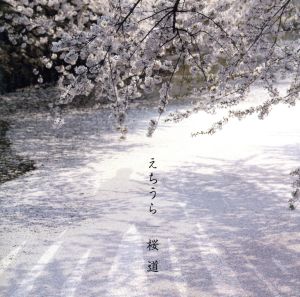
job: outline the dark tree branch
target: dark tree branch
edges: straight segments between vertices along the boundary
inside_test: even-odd
[[[152,32],[166,17],[168,17],[167,19],[169,18],[172,13],[172,11],[171,11],[167,13],[161,18],[161,19],[154,24],[154,25],[146,34],[139,42],[137,47],[132,53],[130,56],[130,60],[132,57],[143,42]]]
[[[262,36],[264,31],[267,27],[272,26],[279,20],[280,20],[286,8],[291,1],[292,0],[287,0],[275,13],[271,18],[270,20],[266,21],[264,25],[260,30],[260,31],[253,42],[249,47],[246,52],[249,52],[250,50],[256,43],[261,37]],[[280,16],[271,24],[269,24],[269,21],[276,17],[279,12],[280,14]]]
[[[222,31],[231,42],[234,47],[238,50],[239,50],[236,45],[235,41],[234,41],[223,27],[222,25],[221,25],[212,18],[200,12],[189,10],[180,10],[177,12],[186,13],[195,13],[205,18],[210,21],[218,28]]]
[[[121,27],[123,27],[124,24],[130,16],[134,11],[137,6],[142,0],[137,0],[136,2],[125,17],[124,18],[118,25],[117,32],[119,31]]]
[[[168,10],[172,10],[172,7],[167,7],[167,8],[160,10],[147,17],[144,18],[138,21],[138,23],[140,23],[157,15],[157,14],[161,14],[160,13]]]
[[[176,1],[173,8],[172,12],[173,16],[173,33],[177,32],[176,31],[176,20],[178,9],[178,5],[179,7],[180,0],[176,0]]]

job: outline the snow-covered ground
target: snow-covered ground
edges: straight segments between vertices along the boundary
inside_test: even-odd
[[[1,185],[0,276],[0,296],[7,297],[27,296],[42,297],[64,296],[109,297],[117,296],[168,297],[298,297],[300,290],[300,221],[299,210],[289,211],[287,202],[290,197],[290,171],[300,165],[300,107],[278,106],[263,122],[252,116],[240,122],[234,120],[216,135],[191,138],[191,133],[209,126],[207,121],[214,122],[211,117],[200,113],[179,124],[162,124],[151,139],[145,137],[148,121],[156,111],[141,108],[130,111],[130,132],[126,142],[119,142],[117,133],[109,126],[107,111],[76,112],[67,116],[65,126],[59,130],[53,130],[51,121],[43,114],[15,118],[9,135],[17,152],[37,161],[38,169],[19,178]],[[157,197],[151,201],[151,191],[149,160],[154,157],[158,168],[155,170]],[[159,251],[147,251],[148,239],[159,239]],[[148,261],[158,260],[158,272],[147,272]],[[149,214],[149,206],[152,201],[158,213]],[[253,94],[255,101],[262,98],[258,90]]]

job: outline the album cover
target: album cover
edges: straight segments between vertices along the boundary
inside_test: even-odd
[[[298,104],[300,88],[300,4],[298,0],[155,0],[0,0],[0,297],[300,297],[300,223],[299,206],[300,184],[300,109]]]

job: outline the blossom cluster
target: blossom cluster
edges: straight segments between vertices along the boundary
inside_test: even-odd
[[[187,117],[194,112],[201,110],[212,112],[219,107],[226,108],[236,105],[245,100],[252,86],[258,82],[268,91],[269,97],[266,105],[262,103],[254,110],[263,118],[269,111],[271,105],[281,102],[293,105],[299,97],[300,85],[299,80],[300,62],[299,55],[300,47],[299,40],[300,7],[297,0],[254,0],[242,2],[238,0],[213,1],[209,0],[198,1],[188,0],[128,0],[110,1],[48,0],[18,1],[8,0],[13,8],[11,13],[5,12],[1,17],[1,30],[24,57],[39,56],[39,64],[33,71],[41,84],[43,79],[39,68],[41,64],[47,69],[54,69],[59,77],[59,85],[62,91],[57,106],[70,103],[75,96],[92,94],[111,103],[113,113],[116,117],[117,125],[123,136],[126,134],[126,111],[131,101],[151,93],[155,90],[159,90],[158,111],[158,119],[151,120],[148,135],[152,135],[174,94],[175,82],[180,79],[187,85],[183,96],[197,99],[189,111],[173,114],[173,119],[177,121]],[[286,96],[281,97],[276,87],[277,83],[286,77],[290,79],[291,83]],[[223,125],[220,121],[211,132]]]
[[[271,102],[281,101],[293,105],[299,96],[299,39],[297,34],[299,30],[299,5],[294,0],[253,0],[243,4],[239,1],[182,1],[178,0],[168,1],[109,1],[107,9],[88,30],[82,29],[73,34],[66,34],[58,41],[53,44],[52,51],[69,65],[61,71],[65,74],[60,84],[66,89],[61,98],[61,103],[67,103],[77,94],[90,92],[96,88],[98,96],[106,97],[112,102],[112,106],[118,120],[118,126],[122,131],[126,109],[130,101],[159,88],[158,119],[151,121],[148,136],[152,135],[171,97],[175,78],[181,76],[183,80],[189,81],[185,96],[190,96],[197,99],[190,112],[183,114],[183,118],[198,110],[212,111],[217,107],[229,107],[237,104],[245,99],[253,83],[261,83],[268,92]],[[276,85],[279,80],[288,77],[294,77],[286,97],[280,98]],[[261,118],[267,114],[268,108],[259,111]],[[176,114],[176,120],[180,119],[181,114]]]
[[[55,78],[59,76],[61,68],[64,65],[57,55],[51,51],[52,42],[65,38],[66,34],[74,34],[79,30],[89,30],[90,25],[96,22],[97,18],[101,15],[101,8],[92,2],[94,1],[83,0],[20,0],[16,1],[12,0],[6,0],[0,12],[0,29],[1,39],[5,45],[10,61],[6,63],[13,68],[20,62],[24,67],[29,67],[32,71],[33,76],[37,82],[42,83],[48,80],[50,74]],[[12,70],[17,72],[17,68]]]

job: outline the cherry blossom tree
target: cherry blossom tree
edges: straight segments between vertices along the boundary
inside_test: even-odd
[[[97,96],[107,97],[110,101],[121,132],[126,134],[125,115],[130,100],[159,89],[160,99],[158,107],[158,119],[151,119],[148,135],[152,135],[172,95],[174,87],[174,79],[180,72],[184,78],[189,77],[190,90],[185,95],[196,99],[196,104],[184,112],[171,114],[172,120],[178,121],[199,110],[212,111],[219,107],[230,107],[244,101],[253,84],[261,83],[270,96],[260,105],[244,111],[230,112],[228,116],[214,125],[210,130],[193,134],[213,133],[233,116],[243,117],[249,114],[258,113],[261,118],[268,114],[272,106],[281,102],[293,105],[299,96],[299,55],[300,51],[299,38],[299,4],[294,0],[208,1],[177,0],[169,1],[123,1],[109,1],[107,9],[88,30],[84,29],[65,33],[59,41],[53,43],[52,52],[70,66],[64,68],[59,83],[63,90],[59,104],[68,104],[77,94],[88,94],[96,88]],[[275,85],[286,76],[291,80],[290,86],[285,96],[281,96]]]
[[[157,1],[149,0],[88,1],[70,0],[6,0],[12,9],[0,13],[0,31],[13,46],[14,51],[11,56],[19,57],[30,62],[39,83],[44,81],[42,67],[60,76],[59,83],[62,93],[56,105],[57,108],[69,103],[78,95],[88,95],[93,91],[96,97],[103,98],[110,102],[118,123],[118,128],[124,137],[127,131],[125,123],[126,111],[131,100],[159,89],[158,119],[152,119],[149,126],[148,135],[152,135],[169,102],[176,94],[176,86],[179,76],[187,88],[182,96],[192,98],[195,104],[188,110],[171,114],[167,120],[178,121],[200,110],[211,112],[220,107],[227,108],[236,105],[245,100],[252,86],[259,83],[268,91],[269,97],[259,105],[243,111],[230,111],[228,116],[216,123],[207,131],[201,131],[193,134],[213,133],[224,125],[232,117],[241,117],[258,112],[260,119],[267,115],[273,105],[282,102],[293,105],[299,96],[299,4],[297,0],[250,0],[246,1],[230,0],[222,1],[208,0],[204,1],[182,0]],[[286,76],[290,79],[290,86],[285,96],[281,96],[275,85]]]
[[[111,103],[112,111],[116,118],[117,127],[124,139],[127,132],[126,121],[126,111],[131,101],[159,90],[158,116],[149,122],[148,137],[153,134],[170,100],[179,94],[177,86],[179,82],[185,85],[184,92],[179,96],[193,99],[193,103],[188,110],[169,114],[165,121],[179,121],[198,111],[214,112],[218,108],[230,108],[246,101],[251,88],[258,84],[267,91],[268,96],[256,106],[242,110],[229,110],[228,114],[206,131],[194,132],[194,136],[201,134],[213,134],[233,117],[243,118],[255,113],[262,119],[268,114],[273,106],[280,103],[294,105],[299,98],[300,86],[300,40],[299,36],[300,22],[300,4],[298,0],[226,0],[222,1],[210,0],[197,1],[193,0],[121,0],[99,1],[59,0],[6,0],[13,8],[13,12],[2,12],[0,28],[6,35],[9,41],[24,55],[30,56],[34,49],[43,47],[39,53],[38,64],[33,71],[39,82],[44,82],[40,70],[42,64],[49,70],[54,69],[59,75],[58,86],[62,90],[53,112],[59,114],[61,109],[79,95],[87,95],[94,93],[96,97],[102,98]],[[278,91],[278,83],[284,79],[290,82],[288,88],[284,95]]]
[[[95,88],[98,96],[105,97],[112,101],[111,105],[117,120],[118,128],[124,138],[127,131],[125,123],[126,110],[131,99],[138,98],[159,88],[158,118],[150,120],[148,136],[152,135],[174,92],[176,85],[175,77],[179,75],[189,88],[183,95],[194,99],[196,103],[188,110],[171,114],[166,120],[179,121],[200,110],[211,112],[218,108],[230,108],[246,100],[250,90],[254,85],[259,84],[268,91],[268,97],[258,105],[244,110],[229,111],[228,116],[215,123],[209,130],[193,133],[193,137],[200,134],[213,134],[233,117],[242,118],[256,113],[262,119],[268,114],[273,106],[279,103],[294,105],[299,96],[300,88],[300,51],[299,34],[300,6],[297,0],[256,0],[194,1],[190,0],[154,1],[149,0],[123,1],[110,1],[107,11],[89,30],[82,30],[75,34],[67,34],[53,45],[52,51],[72,67],[64,70],[59,83],[63,90],[59,104],[67,104],[78,94],[88,94]],[[289,203],[292,210],[299,196],[299,179],[293,183],[294,189]],[[280,94],[277,85],[282,79],[287,79],[290,83],[285,95]],[[290,174],[299,178],[299,168]]]

